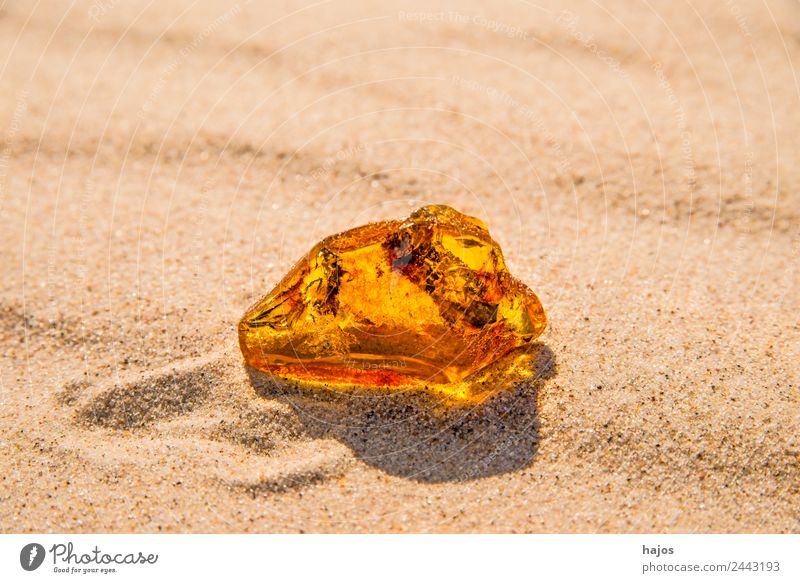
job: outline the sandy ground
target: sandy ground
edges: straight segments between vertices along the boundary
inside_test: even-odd
[[[91,2],[3,2],[0,19],[0,530],[78,532],[358,531],[603,532],[800,532],[800,285],[800,81],[800,19],[796,2],[527,2],[469,3],[276,2],[272,3],[98,0]],[[469,410],[449,410],[399,394],[319,395],[266,386],[242,367],[234,326],[244,310],[322,236],[376,219],[401,217],[425,203],[445,203],[486,220],[514,273],[538,292],[551,322],[537,347],[542,378],[510,389]]]

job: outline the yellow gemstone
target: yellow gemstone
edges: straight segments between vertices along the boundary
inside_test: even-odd
[[[467,394],[462,382],[480,377],[479,372],[511,351],[527,345],[543,332],[547,319],[536,295],[508,272],[499,245],[490,237],[485,223],[446,206],[424,206],[405,219],[368,224],[324,239],[299,261],[271,292],[250,308],[239,323],[239,343],[246,362],[249,366],[278,376],[303,382],[374,387],[417,385],[433,386],[455,395]]]

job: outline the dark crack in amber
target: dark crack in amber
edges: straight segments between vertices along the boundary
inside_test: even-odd
[[[271,292],[249,309],[239,324],[239,343],[246,362],[253,368],[300,382],[369,387],[427,386],[461,398],[474,393],[468,383],[485,382],[491,363],[503,362],[503,373],[519,377],[520,359],[508,357],[510,352],[527,345],[545,329],[545,313],[536,295],[508,272],[500,247],[490,236],[484,223],[444,205],[422,207],[406,219],[367,224],[324,239],[299,261]]]

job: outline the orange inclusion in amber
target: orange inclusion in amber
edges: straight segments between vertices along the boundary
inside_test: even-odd
[[[526,345],[543,332],[547,320],[537,296],[508,272],[499,246],[490,236],[484,223],[446,206],[424,206],[406,219],[367,224],[324,239],[299,261],[271,292],[250,308],[239,323],[239,343],[246,361],[250,366],[279,376],[302,381],[378,386],[458,383],[515,349]]]

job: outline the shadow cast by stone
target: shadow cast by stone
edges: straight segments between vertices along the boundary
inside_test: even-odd
[[[338,391],[331,388],[310,392],[297,384],[285,381],[246,367],[255,391],[264,398],[282,400],[292,405],[310,435],[317,438],[333,437],[345,444],[364,462],[393,475],[429,483],[470,480],[510,472],[527,466],[532,462],[538,445],[537,394],[544,381],[556,375],[554,353],[544,344],[537,343],[530,348],[532,373],[531,378],[493,393],[479,404],[459,407],[444,404],[437,396],[418,392],[401,392],[376,389]]]

